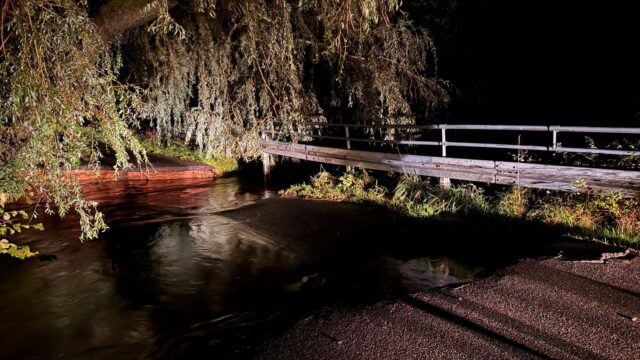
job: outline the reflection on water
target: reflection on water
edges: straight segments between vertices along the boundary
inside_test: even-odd
[[[425,258],[421,258],[402,262],[396,267],[402,276],[404,287],[409,291],[416,291],[429,289],[454,284],[470,282],[474,280],[477,274],[481,272],[484,268],[469,266],[447,257],[435,258],[437,259]]]
[[[220,215],[220,211],[241,207],[275,195],[263,190],[260,184],[246,183],[236,178],[227,178],[211,183],[98,186],[86,190],[90,197],[99,201],[109,221],[110,230],[98,241],[79,243],[75,218],[59,221],[45,218],[47,231],[29,239],[28,244],[46,254],[54,254],[58,260],[22,263],[0,257],[0,358],[120,358],[145,357],[164,358],[191,357],[204,351],[223,357],[241,357],[251,352],[261,340],[317,307],[356,296],[356,292],[364,288],[379,298],[398,291],[410,291],[472,280],[479,269],[466,268],[449,259],[400,261],[382,255],[351,258],[349,264],[312,266],[313,259],[298,256],[279,239],[259,231],[247,221],[239,221]]]

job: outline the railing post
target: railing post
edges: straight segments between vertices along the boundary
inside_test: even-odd
[[[345,126],[345,134],[346,144],[347,150],[350,150],[351,148],[350,136],[349,127],[347,126]],[[347,166],[346,169],[347,172],[351,172],[355,169],[351,166]]]
[[[446,157],[447,156],[446,135],[446,128],[442,126],[441,131],[441,139],[442,157]],[[440,186],[444,188],[449,188],[451,185],[450,178],[442,177],[439,180]]]
[[[556,150],[557,146],[557,130],[553,130],[552,133],[552,149],[555,150]]]

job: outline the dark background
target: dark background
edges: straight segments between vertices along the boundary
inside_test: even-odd
[[[523,123],[608,126],[640,126],[640,58],[638,54],[640,22],[632,1],[620,1],[478,0],[407,0],[403,8],[417,24],[429,28],[438,48],[439,60],[438,77],[451,81],[456,93],[445,120],[449,122],[470,123]]]

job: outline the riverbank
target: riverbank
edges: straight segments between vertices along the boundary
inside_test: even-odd
[[[566,233],[572,236],[610,244],[615,244],[640,248],[640,199],[628,198],[617,192],[595,193],[585,186],[582,193],[564,193],[529,189],[516,186],[486,191],[486,187],[478,186],[471,183],[459,183],[446,189],[417,176],[391,177],[384,178],[382,182],[365,172],[355,173],[346,173],[338,177],[322,170],[308,182],[292,186],[282,192],[282,196],[354,202],[381,205],[401,214],[418,218],[427,218],[440,215],[458,215],[482,217],[502,217],[518,221],[538,222],[540,226],[551,225],[562,227]]]
[[[198,179],[214,179],[221,176],[224,172],[209,165],[193,161],[169,157],[153,153],[148,153],[149,165],[145,167],[135,168],[124,170],[120,170],[116,173],[108,159],[104,160],[97,175],[95,169],[89,168],[78,168],[70,171],[81,184],[88,184],[118,181],[136,181],[140,180],[149,181],[181,180]]]

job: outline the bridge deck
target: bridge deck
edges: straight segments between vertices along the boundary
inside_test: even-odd
[[[628,196],[637,196],[640,192],[640,172],[619,170],[537,164],[499,161],[423,156],[352,150],[272,141],[263,141],[264,153],[323,163],[433,177],[482,182],[492,184],[515,185],[544,189],[568,191],[584,191],[585,187],[578,183],[584,183],[587,189],[595,191],[613,190]]]

